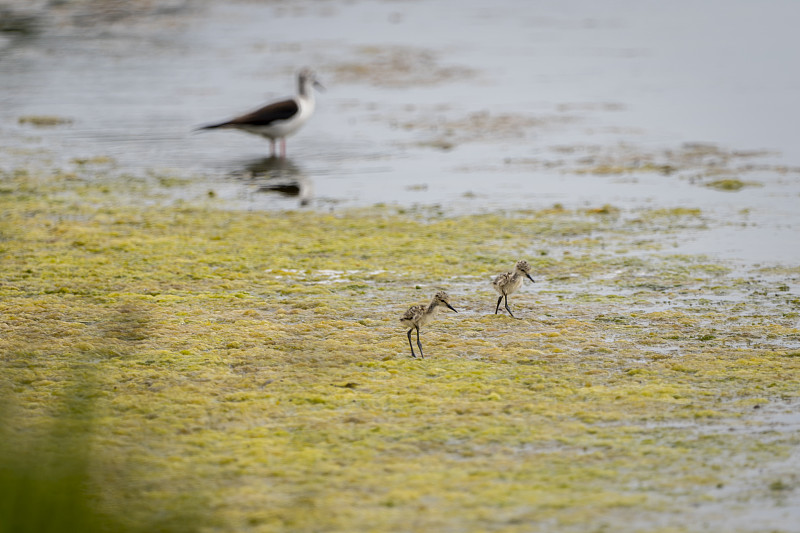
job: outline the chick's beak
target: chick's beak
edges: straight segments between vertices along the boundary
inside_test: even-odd
[[[457,313],[458,311],[448,303],[446,303],[446,306],[453,311]]]
[[[530,275],[526,273],[525,276],[526,274],[526,276],[530,281],[535,283],[535,281]]]

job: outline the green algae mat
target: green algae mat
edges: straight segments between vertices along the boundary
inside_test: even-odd
[[[387,206],[327,213],[309,211],[241,212],[209,200],[168,202],[136,180],[111,184],[73,174],[37,175],[19,170],[0,179],[0,453],[1,531],[613,531],[702,531],[702,517],[754,507],[779,514],[790,508],[799,487],[797,411],[800,375],[800,300],[796,295],[800,267],[736,267],[705,257],[672,254],[673,242],[714,222],[695,209],[621,211],[609,205],[586,210],[551,209],[463,215]],[[426,359],[412,359],[400,317],[411,304],[427,303],[437,290],[446,290],[459,314],[443,312],[421,331]],[[509,299],[517,319],[494,313],[496,298],[489,281],[521,259],[530,261],[534,280]]]

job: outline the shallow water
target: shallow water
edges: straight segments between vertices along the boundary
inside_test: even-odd
[[[139,175],[165,174],[192,181],[168,191],[174,197],[194,197],[208,192],[238,208],[269,209],[302,206],[324,209],[385,203],[406,206],[438,204],[457,213],[510,208],[613,205],[633,214],[640,207],[701,207],[709,228],[689,231],[668,243],[668,252],[705,253],[749,263],[798,262],[800,247],[791,246],[800,224],[800,137],[795,114],[800,72],[790,67],[800,43],[793,21],[800,10],[795,2],[683,2],[667,5],[621,1],[598,3],[580,0],[554,4],[504,0],[486,8],[482,2],[460,3],[457,10],[448,2],[171,2],[168,9],[103,18],[96,14],[43,7],[37,12],[39,32],[21,37],[6,31],[0,44],[0,167],[68,168],[76,158],[110,157],[114,163],[97,171]],[[329,89],[318,96],[317,114],[289,144],[289,162],[269,161],[267,141],[234,131],[193,133],[195,126],[237,114],[294,91],[293,73],[303,64],[315,67]],[[716,176],[755,184],[732,192],[704,186]],[[19,118],[40,116],[67,119],[65,124],[37,127]],[[685,157],[690,142],[709,148],[707,157]],[[642,161],[671,168],[664,174],[642,166]]]

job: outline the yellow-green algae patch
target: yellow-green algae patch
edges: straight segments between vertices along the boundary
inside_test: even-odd
[[[57,126],[66,124],[70,124],[74,121],[70,118],[48,115],[26,115],[18,118],[18,124],[28,124],[41,127]]]
[[[761,184],[757,182],[747,182],[734,178],[727,178],[725,179],[720,179],[711,181],[705,184],[707,187],[727,191],[737,191],[748,186],[760,186]]]
[[[797,404],[800,371],[797,285],[800,269],[741,273],[703,257],[657,254],[651,243],[703,219],[696,210],[648,211],[629,221],[612,206],[578,211],[555,209],[449,217],[432,210],[399,211],[386,207],[332,213],[231,211],[211,203],[149,206],[124,199],[112,184],[17,173],[4,176],[0,205],[0,378],[4,400],[15,407],[2,413],[18,450],[64,416],[64,405],[86,413],[90,500],[131,530],[158,523],[158,517],[192,516],[202,531],[585,531],[586,524],[607,523],[611,529],[657,516],[666,524],[692,502],[725,502],[724,487],[745,483],[736,473],[788,458],[799,437],[752,416]],[[399,317],[410,304],[426,302],[439,287],[448,291],[459,314],[443,313],[421,333],[428,359],[412,359]],[[488,281],[523,257],[532,264],[536,285],[527,284],[509,300],[518,319],[494,313],[495,296]],[[747,480],[749,498],[769,499],[791,479],[764,476]]]

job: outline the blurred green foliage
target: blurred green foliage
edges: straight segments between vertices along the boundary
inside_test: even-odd
[[[99,486],[93,475],[96,455],[91,443],[92,433],[93,407],[89,384],[83,383],[70,390],[63,399],[55,402],[53,415],[44,425],[32,429],[18,423],[24,414],[7,390],[0,393],[0,533],[78,533],[112,532],[119,533],[150,532],[190,532],[199,530],[199,520],[194,512],[181,512],[143,520],[136,515],[128,516],[120,502],[108,501],[108,495],[114,493],[114,487]]]

